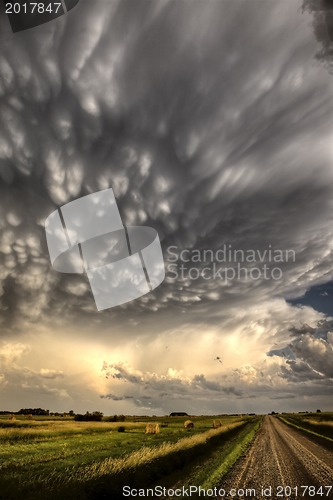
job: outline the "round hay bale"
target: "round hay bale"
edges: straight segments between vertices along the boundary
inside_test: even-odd
[[[184,423],[185,430],[186,429],[190,429],[194,427],[194,423],[190,420],[186,420]]]
[[[214,420],[213,423],[213,428],[216,429],[221,427],[222,426],[222,422],[219,420]]]
[[[158,423],[147,423],[146,428],[145,434],[155,434],[160,432],[160,427]]]

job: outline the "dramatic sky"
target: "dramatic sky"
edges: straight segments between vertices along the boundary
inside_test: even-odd
[[[179,410],[189,414],[333,409],[333,347],[332,286],[322,286],[333,279],[333,77],[314,57],[319,48],[313,32],[311,14],[301,12],[301,1],[232,0],[83,0],[70,14],[34,29],[12,35],[7,17],[0,11],[0,408],[15,411],[23,407],[41,407],[56,411],[102,410],[105,414],[163,414]],[[77,198],[112,186],[125,225],[147,225],[158,230],[165,259],[166,279],[154,292],[129,303],[98,313],[86,276],[58,273],[51,268],[45,237],[44,220],[53,210]],[[225,247],[262,253],[264,262],[242,262],[243,273],[231,280],[201,270],[215,262],[172,262],[176,254],[188,259],[205,250],[216,252]],[[278,267],[275,276],[244,275],[253,268]],[[279,251],[282,262],[270,262],[268,250]],[[217,263],[217,267],[236,267],[239,262]],[[295,258],[286,259],[286,250],[294,252]],[[302,300],[312,294],[317,300]]]

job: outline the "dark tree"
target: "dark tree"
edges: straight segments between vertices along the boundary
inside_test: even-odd
[[[48,416],[49,414],[49,410],[47,410],[40,408],[24,408],[26,409],[21,409],[16,413],[19,414],[24,415],[43,416]]]
[[[74,416],[74,420],[77,421],[101,421],[103,417],[103,413],[98,411],[93,411],[95,412],[91,413],[87,411],[86,414],[82,415],[83,414],[77,414]]]

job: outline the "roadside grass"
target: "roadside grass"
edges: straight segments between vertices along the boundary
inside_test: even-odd
[[[328,421],[330,420],[324,421],[326,420],[321,420],[319,421],[314,419],[308,418],[304,419],[304,422],[307,422],[312,425],[321,425],[333,427],[333,421]]]
[[[172,489],[195,486],[208,489],[220,486],[224,476],[228,473],[238,459],[247,451],[258,431],[262,423],[263,417],[259,416],[245,422],[245,425],[232,429],[213,446],[208,447],[203,456],[199,456],[196,460],[185,465],[183,469],[158,482],[158,484]]]
[[[287,414],[279,415],[278,419],[279,418],[287,424],[291,426],[308,434],[325,440],[333,445],[333,413],[314,413],[312,414]]]
[[[191,417],[195,425],[192,430],[185,430],[183,426],[184,418],[143,418],[120,423],[125,427],[125,433],[117,433],[120,422],[96,422],[52,421],[48,423],[44,420],[12,422],[14,426],[0,428],[0,462],[1,466],[0,497],[7,500],[21,498],[87,498],[102,498],[92,492],[110,488],[110,481],[117,484],[118,492],[126,477],[130,480],[139,473],[143,481],[150,481],[192,457],[194,450],[198,450],[217,435],[226,433],[231,429],[244,425],[245,418],[239,417],[221,416],[223,427],[215,430],[211,428],[214,417]],[[145,435],[146,422],[153,420],[165,425],[159,434]],[[151,471],[147,475],[147,468]]]
[[[245,453],[252,443],[263,421],[263,417],[258,417],[236,437],[235,442],[227,442],[222,452],[216,458],[216,463],[214,468],[213,466],[213,472],[209,473],[208,463],[202,472],[202,474],[206,474],[206,479],[200,484],[203,488],[208,489],[216,487],[220,485],[222,479],[229,471],[240,457]]]

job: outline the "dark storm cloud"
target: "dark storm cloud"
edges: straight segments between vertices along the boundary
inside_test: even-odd
[[[69,322],[79,314],[83,321],[96,315],[89,289],[81,278],[59,275],[50,269],[43,229],[43,220],[54,208],[87,193],[109,187],[114,189],[125,224],[146,224],[158,228],[165,253],[168,245],[217,249],[226,243],[242,248],[293,248],[297,253],[297,262],[283,264],[283,281],[262,283],[256,290],[257,297],[272,294],[295,294],[294,281],[302,289],[331,269],[332,257],[323,253],[329,237],[322,222],[331,214],[331,177],[327,152],[316,146],[327,136],[333,105],[329,82],[311,60],[314,44],[297,11],[297,5],[268,5],[256,0],[246,3],[210,1],[203,9],[202,2],[148,1],[99,1],[94,3],[82,1],[74,14],[27,33],[11,35],[6,18],[1,20],[0,106],[2,199],[2,297],[6,320],[21,318],[23,323],[53,316]],[[213,300],[222,299],[226,307],[238,300],[248,300],[249,286],[234,282],[232,295],[218,280],[208,283],[201,279],[184,288],[171,279],[153,294],[127,306],[104,313],[103,318],[143,313],[181,308],[183,303],[195,310],[198,300],[206,313],[217,306]]]
[[[308,333],[311,334],[315,334],[316,330],[316,328],[314,328],[306,324],[300,327],[291,326],[289,330],[291,334],[296,335],[300,335]]]
[[[292,345],[292,349],[297,357],[309,365],[315,373],[318,373],[325,377],[333,379],[333,333],[329,333],[326,341],[323,339],[316,339],[307,335],[300,339],[295,340]]]
[[[322,375],[312,369],[307,363],[300,361],[299,362],[293,361],[287,361],[287,366],[282,366],[281,369],[283,376],[290,381],[298,382],[305,381],[309,381],[317,379],[322,379]]]

